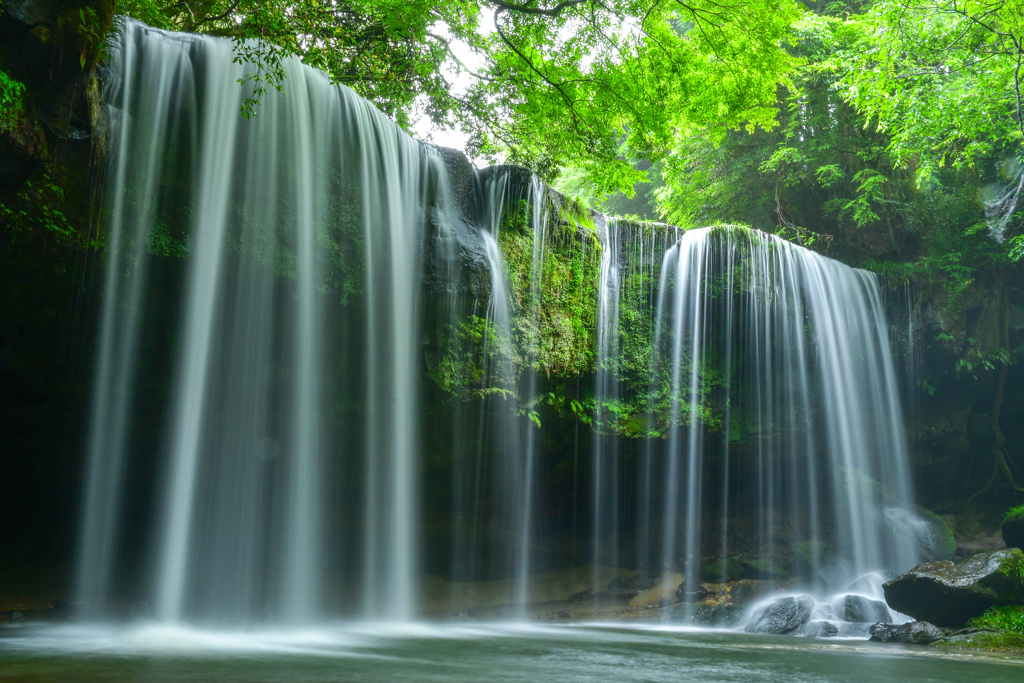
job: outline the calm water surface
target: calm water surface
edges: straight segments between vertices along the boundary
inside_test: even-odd
[[[422,625],[336,625],[315,630],[230,632],[192,630],[162,626],[104,627],[66,626],[9,626],[0,630],[0,680],[53,681],[537,681],[755,681],[817,682],[824,681],[1024,681],[1024,657],[977,654],[948,654],[917,647],[884,645],[858,641],[756,636],[737,633],[609,626]]]

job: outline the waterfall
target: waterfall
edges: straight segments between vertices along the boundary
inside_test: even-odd
[[[657,296],[651,381],[670,387],[666,406],[651,406],[651,430],[665,435],[648,443],[645,457],[656,475],[645,474],[640,500],[661,499],[659,512],[649,511],[640,531],[653,564],[683,570],[688,582],[726,580],[730,520],[741,510],[757,510],[757,529],[752,531],[753,546],[734,550],[758,559],[776,557],[784,550],[776,546],[781,524],[802,526],[793,536],[802,539],[800,548],[812,577],[850,579],[883,568],[912,566],[918,558],[917,539],[899,537],[891,531],[887,511],[891,506],[908,507],[912,499],[896,372],[890,352],[879,287],[873,274],[853,269],[769,235],[743,229],[718,228],[688,231],[664,253]],[[703,519],[710,509],[721,510],[717,520]],[[826,559],[819,549],[827,544],[835,550]],[[736,476],[739,457],[746,477]],[[657,401],[658,388],[651,386],[650,395]]]
[[[404,621],[418,617],[431,586],[448,585],[440,613],[466,614],[484,590],[501,615],[525,618],[528,603],[552,599],[536,576],[564,569],[597,594],[631,570],[648,584],[663,572],[683,573],[688,587],[735,578],[734,566],[770,579],[779,561],[807,582],[834,585],[872,570],[908,568],[917,558],[911,484],[886,322],[875,277],[757,231],[730,227],[687,231],[590,214],[557,195],[524,169],[460,167],[448,153],[413,140],[364,100],[293,58],[285,61],[287,93],[267,92],[251,120],[242,116],[246,65],[234,62],[230,40],[160,31],[126,20],[105,79],[103,100],[112,127],[105,214],[108,250],[91,407],[76,593],[91,617],[137,609],[162,622],[311,624],[339,616]]]
[[[293,58],[286,62],[288,95],[269,94],[252,121],[241,117],[245,65],[233,63],[230,41],[167,33],[128,20],[104,95],[112,123],[110,249],[88,455],[89,462],[78,591],[85,603],[102,607],[121,578],[113,560],[126,543],[120,517],[126,461],[151,452],[164,461],[149,492],[156,502],[153,547],[133,548],[139,562],[151,562],[150,600],[155,617],[169,621],[192,617],[234,620],[269,616],[303,623],[325,617],[325,606],[344,599],[327,591],[328,568],[360,564],[351,557],[324,557],[328,549],[362,547],[361,593],[369,616],[405,619],[415,612],[419,367],[416,362],[421,241],[427,219],[426,196],[444,170],[441,161],[364,101]],[[160,246],[187,258],[178,286],[172,355],[158,360],[139,348],[161,303],[150,294],[149,269]],[[340,322],[329,318],[322,289],[366,292],[342,337],[363,329],[351,358],[327,347],[324,336]],[[167,389],[143,394],[161,405],[132,405],[139,367],[158,362],[168,366]],[[337,419],[343,391],[362,385],[365,423]],[[337,511],[358,519],[363,525],[324,526]],[[139,422],[160,433],[141,433]]]

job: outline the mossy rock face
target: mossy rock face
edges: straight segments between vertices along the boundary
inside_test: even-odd
[[[933,647],[948,649],[971,650],[1024,654],[1024,636],[1009,630],[989,629],[964,629],[932,644]]]
[[[970,618],[979,616],[993,606],[1020,604],[1024,599],[1024,552],[1018,549],[1002,549],[977,554],[958,564],[945,560],[922,564],[883,586],[887,603],[893,609],[918,619],[945,626],[961,626]]]
[[[1002,531],[1003,539],[1008,548],[1016,548],[1020,549],[1024,548],[1024,505],[1009,510],[1002,525]]]

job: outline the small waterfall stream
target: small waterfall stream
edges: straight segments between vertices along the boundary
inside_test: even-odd
[[[917,560],[912,494],[894,366],[876,278],[771,236],[742,228],[680,229],[581,214],[520,168],[454,170],[446,153],[413,140],[365,101],[294,59],[285,63],[287,95],[268,93],[252,120],[241,117],[244,65],[233,63],[230,41],[164,32],[127,20],[103,95],[111,123],[107,266],[93,396],[77,591],[94,617],[142,601],[159,622],[308,624],[343,615],[407,622],[442,585],[444,610],[459,614],[484,592],[510,616],[526,617],[526,605],[553,595],[539,577],[567,569],[597,594],[631,571],[648,584],[666,572],[682,573],[689,591],[745,573],[771,579],[779,557],[807,584],[834,586],[873,571],[903,569]]]

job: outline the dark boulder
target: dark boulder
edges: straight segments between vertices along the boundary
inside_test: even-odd
[[[883,585],[886,601],[891,608],[920,620],[948,626],[957,626],[995,606],[1019,604],[1024,600],[1022,577],[1024,570],[1024,551],[1009,548],[975,554],[958,564],[945,560],[922,564]]]
[[[838,627],[833,623],[826,621],[813,621],[808,623],[803,632],[805,636],[824,638],[838,636]]]
[[[1009,517],[1002,523],[1002,534],[1004,542],[1008,548],[1013,548],[1024,549],[1024,516]]]
[[[837,611],[843,615],[843,620],[848,622],[867,623],[890,623],[891,619],[889,611],[885,603],[858,595],[846,595],[841,602]]]
[[[803,596],[779,598],[756,609],[745,628],[745,632],[773,634],[786,634],[793,633],[809,621],[814,602],[811,596]]]
[[[923,645],[938,641],[944,637],[943,631],[929,622],[911,622],[906,624],[896,625],[889,623],[876,623],[870,627],[870,640],[877,642],[896,642],[908,644],[919,644]]]
[[[595,600],[596,595],[595,591],[591,589],[587,589],[569,596],[568,601],[572,603],[587,602]]]

